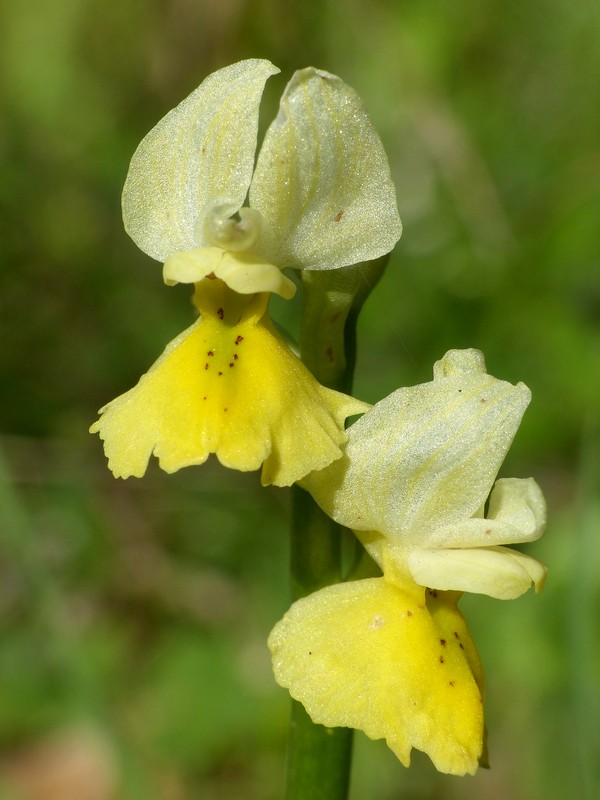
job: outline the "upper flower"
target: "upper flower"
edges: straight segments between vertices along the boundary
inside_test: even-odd
[[[227,467],[243,470],[262,468],[262,482],[287,486],[340,457],[346,439],[345,418],[366,411],[367,404],[321,386],[269,323],[266,311],[270,291],[290,299],[296,287],[281,268],[332,269],[376,258],[391,250],[401,231],[386,155],[356,93],[335,76],[311,68],[295,73],[283,96],[279,115],[269,128],[254,169],[260,99],[266,79],[278,71],[269,61],[252,59],[238,63],[214,73],[151,130],[133,156],[122,196],[125,228],[143,251],[164,263],[164,281],[193,283],[200,320],[170,343],[163,354],[136,386],[101,409],[101,417],[90,429],[102,437],[110,467],[116,476],[143,475],[152,453],[166,472],[205,462],[212,452]]]
[[[239,293],[274,292],[290,298],[296,286],[280,272],[280,268],[332,269],[374,259],[390,251],[402,233],[386,155],[358,95],[338,77],[312,67],[295,72],[282,97],[279,114],[268,129],[254,168],[260,100],[266,79],[279,71],[268,60],[248,59],[215,72],[153,128],[141,142],[132,159],[123,194],[123,215],[126,229],[143,252],[164,263],[165,282],[197,282],[212,273]],[[248,194],[250,207],[242,207]]]

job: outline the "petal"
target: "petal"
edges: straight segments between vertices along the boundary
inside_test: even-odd
[[[267,60],[249,58],[209,75],[202,84],[156,125],[141,142],[133,156],[123,191],[123,216],[126,230],[140,248],[151,257],[163,262],[171,253],[189,250],[206,243],[203,231],[203,222],[208,210],[218,201],[224,213],[233,214],[242,206],[251,180],[256,146],[260,98],[267,78],[280,71]]]
[[[314,721],[329,727],[342,726],[358,728],[374,739],[384,738],[403,764],[409,766],[411,747],[427,752],[438,770],[459,775],[475,772],[482,752],[483,728],[482,696],[473,668],[479,672],[478,660],[465,623],[452,598],[437,598],[434,613],[430,613],[425,601],[425,590],[413,585],[405,589],[392,585],[381,577],[331,586],[295,603],[271,633],[269,640],[276,680],[303,704]]]
[[[451,351],[435,366],[433,382],[398,390],[377,404],[351,427],[344,458],[321,473],[309,476],[303,483],[324,510],[340,523],[357,530],[376,531],[411,544],[422,544],[435,528],[469,519],[484,503],[530,399],[530,392],[522,383],[515,386],[486,375],[482,354],[475,350]]]
[[[387,157],[358,95],[338,77],[323,71],[310,68],[295,72],[281,100],[279,114],[268,130],[260,152],[250,191],[250,206],[259,210],[270,228],[277,243],[272,259],[277,265],[316,269],[332,269],[376,258],[390,251],[401,235],[401,227]]]
[[[528,590],[533,583],[537,593],[541,590],[545,581],[546,569],[544,565],[532,558],[512,549],[501,547],[488,548],[413,550],[408,556],[408,566],[415,581],[421,585],[435,589],[479,593],[500,599],[514,599]]]
[[[271,264],[261,262],[247,253],[229,253],[217,247],[203,247],[189,251],[176,253],[168,257],[163,267],[163,277],[166,285],[174,285],[178,283],[197,283],[212,274],[222,280],[233,290],[242,294],[251,294],[263,292],[273,292],[287,299],[293,298],[297,286],[281,272],[279,268]]]
[[[490,497],[488,517],[471,519],[434,529],[423,540],[423,544],[432,547],[460,548],[529,542],[540,538],[546,527],[546,503],[540,488],[533,478],[527,479],[499,479],[495,484]]]
[[[102,437],[111,469],[117,477],[143,476],[151,453],[158,457],[161,468],[168,472],[205,461],[214,452],[224,466],[245,471],[254,470],[263,465],[262,480],[264,484],[290,485],[309,471],[339,458],[346,435],[343,424],[346,416],[362,412],[369,406],[344,395],[321,387],[263,317],[267,295],[243,296],[231,291],[219,280],[208,280],[199,285],[196,298],[203,318],[174,340],[136,387],[107,405],[91,429]]]

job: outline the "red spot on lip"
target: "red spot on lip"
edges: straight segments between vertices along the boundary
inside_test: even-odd
[[[206,362],[204,368],[206,370],[208,370],[209,366],[208,362],[207,364]]]
[[[237,353],[233,355],[233,359],[236,360],[238,360],[239,357],[238,357]]]
[[[207,352],[207,356],[212,357],[214,356],[214,351],[212,350],[210,350]]]
[[[442,646],[446,646],[446,642],[447,643],[445,639],[440,639],[440,643]]]
[[[222,376],[223,374],[222,370],[221,372],[220,370],[218,373],[218,376]]]
[[[235,340],[235,344],[238,345],[242,340],[243,342],[244,337],[240,335],[238,335]]]
[[[219,308],[217,311],[217,316],[218,314],[219,319],[223,320],[224,314],[224,310],[223,308]]]

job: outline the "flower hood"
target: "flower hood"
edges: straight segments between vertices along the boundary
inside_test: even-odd
[[[296,72],[283,92],[278,115],[268,129],[254,167],[260,101],[266,79],[280,71],[267,60],[248,59],[215,72],[153,128],[141,142],[132,159],[123,194],[123,213],[126,230],[144,252],[165,264],[164,275],[166,283],[196,282],[213,273],[240,294],[271,291],[290,298],[295,290],[294,284],[280,272],[281,268],[333,269],[376,258],[390,251],[402,232],[386,155],[358,95],[337,76],[311,67]],[[249,206],[242,206],[249,195]]]
[[[325,511],[338,522],[354,530],[381,567],[387,558],[419,585],[442,590],[479,592],[503,599],[517,597],[534,583],[538,591],[543,584],[546,569],[537,561],[504,545],[538,539],[545,529],[546,511],[543,495],[533,479],[500,479],[493,484],[530,399],[530,391],[522,382],[515,386],[486,374],[484,356],[477,350],[451,350],[434,366],[434,381],[417,386],[400,389],[375,405],[349,431],[344,457],[320,472],[311,474],[302,482]]]

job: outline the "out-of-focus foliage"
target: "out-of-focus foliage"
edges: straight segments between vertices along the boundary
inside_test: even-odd
[[[0,441],[3,465],[0,485],[0,752],[5,799],[20,785],[36,800],[48,799],[48,763],[72,776],[82,762],[96,778],[94,799],[275,798],[280,796],[288,698],[272,681],[265,639],[287,604],[285,491],[260,490],[257,476],[227,473],[214,464],[167,477],[154,470],[141,481],[115,482],[106,470],[99,444],[86,433],[98,407],[130,386],[193,316],[186,287],[164,288],[159,265],[142,255],[121,228],[120,193],[131,154],[144,134],[211,71],[243,57],[267,57],[284,70],[267,88],[264,123],[273,117],[276,99],[295,68],[312,65],[340,74],[363,98],[390,156],[405,233],[361,318],[356,393],[373,402],[400,385],[430,380],[432,363],[451,347],[483,349],[492,375],[529,384],[534,396],[504,473],[537,477],[550,499],[551,529],[532,551],[551,565],[546,591],[508,604],[487,600],[465,603],[488,676],[487,712],[492,769],[466,781],[439,776],[418,755],[407,772],[382,745],[358,737],[353,797],[361,800],[444,797],[593,798],[599,790],[600,707],[598,629],[600,494],[600,243],[600,108],[595,100],[600,72],[600,6],[594,2],[423,2],[315,0],[289,4],[268,0],[124,0],[114,3],[83,0],[26,1],[0,4],[0,373]],[[279,301],[273,313],[293,330],[298,304]]]

